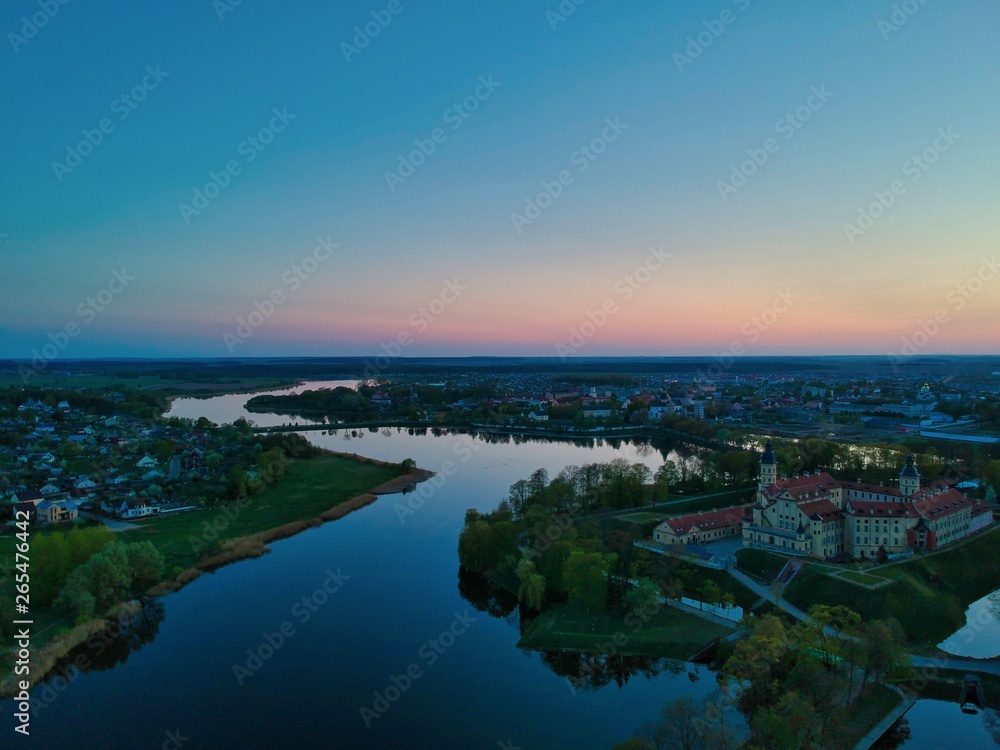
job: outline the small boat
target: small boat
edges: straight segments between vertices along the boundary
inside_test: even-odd
[[[960,702],[962,712],[969,714],[977,714],[981,710],[985,710],[986,704],[985,695],[983,691],[979,677],[975,675],[965,675],[963,682],[962,693]]]

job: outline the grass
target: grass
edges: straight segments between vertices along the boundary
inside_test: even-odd
[[[877,726],[902,700],[899,694],[890,688],[880,685],[874,684],[869,686],[857,698],[854,704],[844,714],[844,722],[834,737],[829,731],[822,738],[822,744],[829,748],[852,748],[869,732]]]
[[[674,516],[723,509],[752,502],[754,492],[744,489],[731,491],[716,497],[695,498],[659,507],[655,510],[665,516]]]
[[[774,581],[788,561],[785,557],[764,550],[752,549],[743,549],[736,552],[739,571],[745,572],[770,583]]]
[[[580,608],[565,604],[550,607],[533,620],[518,644],[519,648],[533,650],[566,650],[590,653],[638,655],[686,660],[717,638],[726,636],[733,631],[728,628],[664,605],[644,622],[637,616],[628,617],[606,612],[591,614]]]
[[[908,635],[911,645],[921,649],[931,649],[965,624],[965,612],[969,605],[1000,587],[1000,538],[995,530],[954,549],[879,569],[872,574],[897,581],[893,585],[874,590],[866,590],[826,575],[826,570],[809,564],[795,578],[785,592],[785,599],[805,610],[815,604],[845,605],[860,613],[865,620],[893,617],[899,621]]]
[[[150,541],[165,555],[168,571],[177,566],[184,568],[192,567],[202,559],[207,551],[217,551],[228,541],[320,517],[323,513],[400,475],[400,470],[395,467],[360,462],[338,456],[324,455],[313,459],[290,463],[284,478],[261,494],[251,498],[243,507],[233,505],[226,508],[209,509],[153,519],[139,523],[140,529],[123,532],[129,541]]]
[[[617,516],[618,520],[630,523],[638,523],[657,522],[657,523],[665,517],[663,514],[648,512],[639,512],[625,515]]]
[[[886,583],[887,578],[875,575],[871,575],[851,570],[846,570],[839,573],[839,577],[845,579],[867,586],[875,586]]]

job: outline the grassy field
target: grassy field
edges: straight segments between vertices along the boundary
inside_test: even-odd
[[[639,619],[626,620],[620,615],[608,613],[590,614],[578,608],[566,604],[549,607],[533,621],[518,644],[519,648],[537,650],[567,650],[591,653],[611,653],[662,657],[686,660],[710,642],[731,633],[730,629],[665,605],[644,623]]]
[[[787,558],[762,550],[750,549],[737,550],[738,569],[744,572],[770,583],[774,581],[787,562]]]
[[[401,474],[398,468],[355,461],[337,456],[324,455],[317,458],[289,463],[286,477],[260,495],[250,498],[246,506],[202,510],[139,522],[140,529],[122,532],[127,541],[152,541],[166,558],[168,572],[175,566],[186,568],[193,566],[205,553],[199,546],[211,547],[218,542],[275,528],[294,521],[312,518]]]
[[[717,510],[745,504],[753,501],[753,490],[742,489],[711,497],[696,498],[656,508],[656,512],[660,513],[665,516],[673,516]],[[680,500],[680,496],[671,498],[671,500]]]
[[[864,585],[869,586],[885,584],[886,578],[876,575],[871,575],[856,571],[848,570],[839,573],[839,577]]]
[[[971,603],[1000,588],[1000,536],[995,530],[956,549],[912,560],[908,562],[879,569],[867,575],[893,579],[896,583],[877,590],[866,590],[826,575],[824,569],[809,564],[800,572],[785,591],[785,598],[794,605],[806,610],[814,604],[822,603],[848,606],[861,614],[866,620],[893,617],[899,620],[909,637],[911,645],[923,649],[931,649],[965,624],[965,611]]]
[[[618,520],[629,523],[639,523],[658,522],[665,517],[665,515],[651,512],[638,512],[635,513],[617,516]]]
[[[826,748],[850,748],[855,746],[866,734],[877,726],[903,699],[895,691],[885,686],[872,684],[868,686],[846,713],[846,719],[841,731],[834,736],[828,734],[823,736],[822,743]]]

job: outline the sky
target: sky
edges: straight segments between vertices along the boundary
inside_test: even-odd
[[[454,0],[349,2],[194,0],[188,3],[10,0],[0,15],[0,356],[11,358],[446,355],[605,356],[996,353],[1000,348],[1000,138],[998,4],[989,0],[839,0],[835,3],[728,0],[678,2],[574,0],[482,4]]]

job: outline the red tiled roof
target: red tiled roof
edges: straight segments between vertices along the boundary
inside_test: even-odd
[[[841,511],[836,504],[826,498],[803,503],[798,506],[799,510],[811,518],[816,519],[827,520],[834,518],[842,517]]]
[[[891,516],[915,518],[919,515],[912,504],[903,502],[862,500],[852,500],[848,503],[856,516],[885,517]]]
[[[948,490],[937,494],[931,493],[922,493],[914,498],[912,505],[924,518],[935,519],[949,515],[969,507],[972,501],[956,490]]]
[[[692,528],[696,527],[701,530],[708,530],[722,528],[742,524],[743,520],[751,516],[750,507],[742,506],[703,513],[681,516],[665,520],[660,526],[666,525],[675,533],[681,535],[689,532]]]
[[[817,498],[827,495],[833,490],[842,485],[828,473],[824,472],[817,474],[809,474],[798,477],[780,479],[768,489],[770,497],[774,497],[787,490],[798,501],[804,500],[811,496]]]

